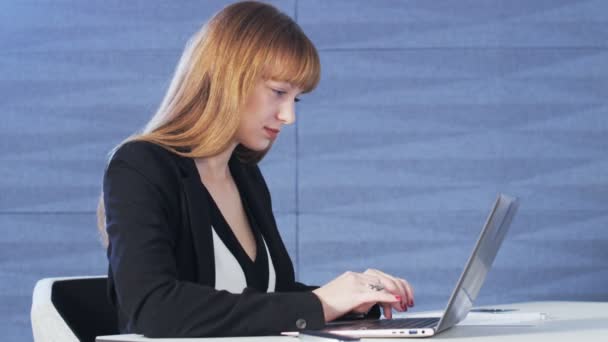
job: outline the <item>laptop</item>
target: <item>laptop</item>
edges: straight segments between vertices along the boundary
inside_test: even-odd
[[[368,320],[345,322],[329,322],[322,331],[335,334],[356,337],[376,337],[380,338],[395,337],[429,337],[440,333],[452,327],[464,319],[472,307],[490,269],[514,216],[519,204],[517,199],[503,194],[499,194],[485,223],[475,246],[451,295],[442,317],[426,317]]]

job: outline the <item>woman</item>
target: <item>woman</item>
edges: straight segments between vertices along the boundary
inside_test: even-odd
[[[214,16],[189,42],[180,61],[169,89],[159,109],[142,133],[129,139],[115,150],[104,175],[103,194],[98,213],[102,230],[107,232],[107,252],[109,260],[109,293],[118,310],[121,333],[137,333],[152,337],[221,336],[276,334],[285,331],[322,328],[324,324],[350,313],[367,313],[377,302],[383,307],[385,316],[390,319],[392,308],[402,311],[413,305],[413,293],[407,282],[375,270],[359,273],[347,272],[319,289],[295,282],[293,267],[277,229],[272,211],[270,194],[257,163],[271,147],[282,126],[294,122],[296,97],[315,88],[320,76],[319,58],[313,45],[294,21],[271,6],[255,2],[242,2],[228,6]]]

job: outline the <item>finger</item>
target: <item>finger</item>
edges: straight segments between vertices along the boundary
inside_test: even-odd
[[[401,304],[402,308],[402,310],[407,310],[407,306],[408,306],[411,299],[406,285],[402,280],[402,279],[392,277],[388,275],[385,276],[389,278],[390,278],[395,285],[402,298]]]
[[[402,311],[407,311],[407,306],[404,306],[402,302],[401,296],[400,298],[401,300],[398,302],[393,303],[391,304],[392,308],[396,310],[397,311],[404,312]]]
[[[405,287],[408,294],[408,300],[409,298],[408,305],[408,306],[413,307],[414,305],[414,292],[412,286],[404,279],[399,279],[400,281]]]
[[[398,278],[393,278],[395,283],[398,287],[400,292],[403,295],[401,304],[402,304],[404,310],[407,310],[407,307],[413,305],[413,298],[411,290],[408,283],[404,279]]]
[[[391,307],[398,311],[403,311],[407,310],[407,306],[403,304],[403,298],[401,295],[405,293],[405,290],[394,291],[396,289],[403,285],[392,279],[385,277],[381,275],[378,276],[369,274],[365,275],[365,274],[360,275],[363,282],[363,291],[368,292],[382,292],[392,294],[395,298],[390,297],[390,302],[388,303]],[[385,288],[386,286],[385,290],[379,291],[375,290],[368,285],[372,284],[376,284],[380,282]],[[384,297],[375,298],[378,302],[382,301]],[[400,295],[394,295],[395,293],[400,293]],[[369,297],[365,300],[370,300]]]
[[[386,319],[392,319],[392,306],[389,304],[381,304],[381,305],[383,312],[384,315]]]
[[[372,269],[373,270],[369,270],[371,275],[372,274],[381,275],[395,279],[400,285],[402,287],[405,294],[403,302],[404,306],[410,306],[410,307],[414,306],[414,294],[413,287],[404,279],[392,277],[392,276],[381,271]]]
[[[380,282],[386,289],[388,291],[396,295],[402,296],[406,295],[405,289],[397,282],[395,278],[389,275],[383,273],[377,270],[368,270],[369,274],[378,278]]]
[[[405,286],[399,281],[400,279],[392,276],[381,271],[373,269],[366,270],[367,273],[371,275],[377,276],[381,281],[384,284],[397,295],[405,296],[407,294]]]
[[[376,276],[380,278],[382,283],[386,286],[386,288],[389,292],[393,293],[402,297],[401,306],[402,306],[401,311],[405,310],[409,304],[411,299],[408,292],[407,288],[402,279],[396,278],[381,271],[373,269],[370,269],[365,272],[368,274]]]
[[[371,286],[378,285],[382,285],[380,286],[386,287],[386,284],[382,283],[381,278],[375,275],[365,274],[360,274],[361,283],[365,289],[365,291],[374,290]]]
[[[399,297],[384,291],[380,291],[368,290],[369,291],[361,292],[360,295],[359,300],[361,304],[368,303],[380,303],[391,304],[395,303],[399,304],[401,302],[401,298]]]

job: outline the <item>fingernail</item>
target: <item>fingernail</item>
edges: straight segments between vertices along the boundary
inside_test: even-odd
[[[410,302],[410,306],[413,307],[414,306],[414,302],[412,299]]]

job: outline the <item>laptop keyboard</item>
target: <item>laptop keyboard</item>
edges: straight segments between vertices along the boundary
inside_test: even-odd
[[[388,320],[387,319],[366,321],[356,322],[357,323],[352,322],[346,326],[343,327],[339,326],[331,326],[331,330],[340,330],[344,329],[351,330],[376,329],[399,329],[422,328],[428,328],[436,326],[440,319],[438,317],[424,318],[399,318]]]
[[[375,321],[375,326],[382,329],[408,328],[426,328],[435,326],[439,322],[439,318],[433,318],[404,318],[387,320],[387,319]]]

